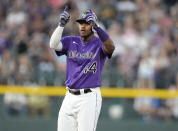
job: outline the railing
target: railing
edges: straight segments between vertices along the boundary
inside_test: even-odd
[[[103,87],[105,88],[101,88],[102,95],[103,97],[112,98],[129,98],[142,97],[146,97],[163,98],[174,98],[178,97],[178,90],[160,90],[154,89],[150,90],[133,88],[111,88]],[[7,92],[15,93],[20,94],[26,94],[28,95],[32,94],[39,95],[56,96],[64,96],[66,92],[67,91],[65,87],[61,87],[45,86],[0,86],[0,94],[3,94]]]

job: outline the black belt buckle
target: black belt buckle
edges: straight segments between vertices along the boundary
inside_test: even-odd
[[[69,92],[72,94],[76,95],[80,95],[80,91],[74,91],[69,89]]]
[[[70,90],[69,88],[69,92],[72,94],[76,95],[80,95],[81,94],[80,90],[76,91]],[[84,94],[91,92],[93,91],[90,89],[84,89]]]
[[[84,93],[87,93],[92,92],[91,89],[84,89]]]

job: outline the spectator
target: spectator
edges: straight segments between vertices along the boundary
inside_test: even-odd
[[[13,48],[12,50],[16,58],[17,58],[20,56],[18,55],[25,54],[28,52],[28,44],[27,44],[29,40],[28,31],[27,33],[27,28],[26,24],[22,24],[24,25],[21,25],[19,29],[18,28],[16,34],[15,32],[16,37],[14,39],[14,43]]]
[[[0,84],[5,85],[9,85],[14,84],[15,81],[13,80],[15,69],[16,64],[13,58],[12,58],[10,53],[9,50],[4,50],[3,52],[2,59],[0,61],[0,75],[1,73],[0,78]]]
[[[6,111],[8,115],[13,116],[27,115],[28,108],[27,107],[27,99],[26,95],[22,94],[15,94],[8,92],[4,94],[4,98],[3,98],[5,106]]]
[[[99,0],[98,3],[99,1],[98,6],[99,4],[98,11],[99,15],[98,15],[101,21],[104,25],[106,28],[107,30],[109,26],[109,25],[113,23],[111,22],[115,19],[115,15],[117,12],[116,8],[114,4],[115,3],[110,2],[112,1],[106,0]]]
[[[157,120],[158,118],[157,114],[158,110],[161,106],[161,101],[159,99],[146,97],[137,97],[134,99],[134,103],[133,106],[135,111],[140,115],[141,115],[141,119],[145,122],[154,121],[152,120]],[[140,89],[151,90],[152,88],[151,86],[147,86],[148,84],[149,83],[144,83],[141,85],[139,85],[140,83],[138,85],[139,90]]]
[[[115,47],[115,51],[114,51],[112,56],[112,60],[110,60],[107,64],[106,68],[109,68],[110,69],[109,73],[107,70],[103,73],[104,79],[103,79],[106,86],[106,83],[108,83],[107,87],[108,86],[115,87],[119,86],[123,86],[123,80],[120,73],[118,72],[120,72],[120,68],[118,67],[119,63],[120,56],[125,50],[125,48],[123,44],[120,40],[121,40],[121,29],[120,24],[119,24],[115,21],[113,21],[113,22],[109,28],[108,30],[109,34],[111,37],[114,43]]]
[[[34,95],[30,95],[27,100],[29,111],[30,116],[37,118],[40,116],[47,118],[48,118],[50,114],[49,109],[49,105],[50,107],[49,102],[49,97],[47,96]]]
[[[16,78],[16,84],[21,85],[28,85],[32,82],[33,70],[31,63],[29,60],[28,56],[25,54],[21,55],[20,55],[18,60],[17,63],[15,74]]]
[[[52,56],[51,52],[49,52],[49,48],[46,46],[44,46],[43,49],[42,56],[41,58],[38,66],[39,74],[38,79],[39,77],[39,84],[42,85],[46,85],[50,86],[54,85],[54,81],[56,73],[55,70],[55,63]]]
[[[1,28],[0,29],[0,57],[1,57],[3,50],[8,49],[10,49],[12,45],[12,44],[9,38],[10,38],[10,32],[3,27]]]
[[[156,62],[154,58],[151,55],[150,51],[149,51],[145,53],[145,57],[144,55],[143,57],[140,61],[140,63],[138,69],[138,88],[140,88],[144,87],[150,89],[154,89],[155,87],[153,79],[154,77],[154,70]]]
[[[168,99],[166,100],[166,104],[169,109],[171,113],[170,112],[171,117],[172,117],[177,120],[178,118],[178,98],[171,98],[173,99]],[[170,91],[178,91],[178,72],[176,76],[176,81],[175,85],[170,86]]]
[[[167,73],[168,71],[168,67],[170,66],[170,62],[168,58],[167,53],[165,49],[166,48],[161,48],[159,55],[156,59],[155,72],[155,80],[156,88],[157,88],[161,89],[159,88],[165,89],[163,88],[168,88],[169,85],[168,80],[169,78],[167,77],[169,77]],[[166,75],[163,75],[164,74]]]
[[[6,21],[8,27],[11,28],[15,28],[20,25],[24,23],[26,19],[26,13],[18,8],[19,7],[13,7],[11,11],[8,13]]]

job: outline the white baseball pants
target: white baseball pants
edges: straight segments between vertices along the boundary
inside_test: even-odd
[[[68,90],[66,94],[61,107],[59,112],[58,121],[58,131],[95,131],[101,108],[102,100],[100,89],[99,87],[91,89],[93,91],[85,94],[77,95],[70,94]]]

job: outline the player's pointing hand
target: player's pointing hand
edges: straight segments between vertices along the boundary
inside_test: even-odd
[[[59,20],[59,24],[62,28],[63,27],[67,24],[70,19],[70,16],[68,12],[68,6],[65,6],[64,12],[60,15]]]
[[[88,23],[92,26],[97,25],[97,17],[94,12],[90,9],[88,14],[87,12],[86,18],[85,18]]]

